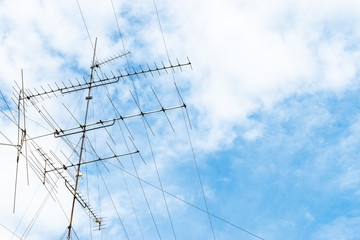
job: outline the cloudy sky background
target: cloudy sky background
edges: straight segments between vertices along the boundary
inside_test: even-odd
[[[359,198],[360,169],[358,136],[360,132],[359,97],[359,14],[360,4],[356,1],[287,1],[283,0],[261,1],[190,1],[173,2],[157,0],[157,5],[170,58],[186,62],[187,55],[193,64],[193,71],[187,69],[174,75],[188,106],[193,127],[191,134],[210,212],[265,239],[357,239],[360,235]],[[20,81],[20,69],[24,69],[26,86],[39,86],[80,76],[87,77],[92,55],[92,48],[76,1],[49,2],[35,1],[6,1],[0,1],[0,75],[1,91],[10,99],[13,80]],[[169,123],[162,117],[161,123],[151,119],[157,132],[151,139],[165,189],[204,209],[201,193],[181,113],[171,115],[176,130],[175,134],[160,127]],[[131,53],[130,62],[136,65],[168,60],[152,1],[113,1],[125,45]],[[1,146],[2,157],[0,233],[1,239],[10,239],[11,235],[4,226],[14,231],[29,203],[28,196],[33,196],[39,184],[39,180],[32,176],[32,184],[28,188],[24,180],[19,182],[18,212],[12,215],[12,199],[16,151]],[[92,41],[98,36],[98,58],[102,59],[123,51],[110,1],[79,1]],[[206,214],[167,196],[178,239],[211,239],[212,235]],[[57,204],[50,200],[26,239],[38,239],[39,234],[48,238],[57,237],[66,229],[67,221]],[[162,193],[146,185],[146,189],[155,212],[163,239],[174,239],[163,204]],[[156,79],[147,78],[168,107],[177,105],[177,97],[172,84],[172,75]],[[149,166],[138,165],[141,176],[158,185],[146,139],[146,133],[137,133],[135,125],[144,123],[135,121],[128,123],[139,137],[137,143],[149,162]],[[257,239],[253,236],[212,217],[216,239]],[[132,194],[140,216],[145,239],[158,238],[139,191],[133,190]],[[103,211],[107,213],[108,225],[102,237],[125,236],[119,224],[104,190]],[[119,205],[131,239],[140,239],[128,200]],[[128,88],[109,89],[119,105],[132,102],[128,89],[133,86],[127,83]],[[85,239],[89,239],[88,220],[81,218],[81,209],[77,208],[77,219],[81,219],[75,229]],[[1,117],[0,128],[16,141],[16,128],[10,128],[6,117]],[[68,214],[70,206],[68,192],[59,189],[59,197]],[[16,233],[21,237],[33,215],[29,213]],[[47,109],[67,123],[69,117],[49,105]],[[143,86],[144,82],[137,80],[138,94],[152,95]],[[46,193],[40,185],[35,202],[42,202]],[[118,201],[127,198],[123,191],[112,190]],[[145,98],[141,101],[149,110],[156,106]],[[128,176],[129,187],[139,188],[136,181]],[[23,161],[20,172],[23,179],[25,166]],[[127,64],[123,61],[117,67],[121,70]],[[124,112],[133,114],[134,110],[123,108]],[[119,180],[108,183],[114,188]],[[96,232],[93,239],[100,239],[100,234]],[[62,100],[69,105],[73,99]],[[123,147],[118,147],[121,153],[127,150]],[[105,103],[105,93],[97,90],[102,95]],[[99,114],[108,115],[109,109]],[[7,142],[1,135],[0,142]],[[84,96],[78,95],[76,102]],[[1,109],[6,110],[2,102]]]

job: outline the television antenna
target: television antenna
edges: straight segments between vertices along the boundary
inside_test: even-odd
[[[85,187],[81,185],[82,179],[88,176],[87,170],[91,168],[93,172],[98,173],[105,186],[106,190],[118,216],[119,215],[112,198],[99,169],[98,164],[107,170],[115,167],[138,180],[145,198],[157,232],[160,239],[160,234],[144,192],[142,184],[146,183],[162,192],[165,204],[167,208],[165,193],[207,214],[211,223],[210,217],[226,221],[210,213],[208,209],[202,209],[164,190],[157,170],[160,187],[140,178],[131,157],[136,156],[145,164],[147,164],[141,153],[143,149],[137,145],[131,129],[126,122],[132,119],[141,119],[148,139],[150,134],[154,134],[150,117],[161,113],[171,129],[176,131],[169,115],[176,110],[185,111],[186,124],[191,127],[186,105],[175,82],[174,87],[179,103],[168,107],[158,96],[154,88],[150,86],[153,104],[140,103],[137,89],[143,85],[137,86],[134,82],[135,78],[142,82],[147,78],[165,74],[173,74],[191,66],[191,62],[188,58],[184,61],[171,61],[168,54],[168,61],[136,66],[132,66],[127,62],[127,67],[112,72],[106,67],[126,57],[131,53],[127,51],[102,60],[97,60],[97,38],[95,42],[88,76],[70,81],[56,81],[51,84],[43,85],[37,88],[25,88],[23,71],[21,69],[21,84],[15,83],[11,99],[14,104],[9,104],[6,97],[0,92],[4,106],[10,111],[6,112],[0,107],[0,111],[17,128],[17,140],[13,140],[11,136],[0,131],[1,137],[0,145],[11,147],[16,150],[16,166],[13,203],[13,212],[16,211],[19,165],[25,163],[27,184],[29,184],[29,168],[43,185],[51,198],[58,201],[56,192],[58,188],[59,182],[63,182],[72,199],[71,211],[67,209],[68,222],[63,236],[71,239],[75,231],[73,227],[76,223],[76,206],[81,207],[96,226],[95,230],[102,230],[106,228],[106,217],[90,197],[81,194]],[[127,84],[131,86],[127,95],[136,110],[124,115],[119,108],[121,101],[115,100],[113,94],[116,90],[109,92],[108,87],[113,87],[121,84]],[[69,119],[70,127],[63,119],[58,120],[59,114],[54,114],[54,107],[60,109],[61,105],[51,105],[45,103],[54,99],[61,99],[71,96],[81,94],[81,102],[86,104],[82,109],[75,107],[73,103],[64,101],[61,117],[65,114]],[[118,139],[113,135],[113,128],[121,123],[127,133],[124,139],[125,151],[118,151],[117,146]],[[103,114],[104,118],[100,116],[95,120],[89,117],[91,104],[102,105],[101,110],[108,109],[113,111],[112,118],[107,114]],[[134,172],[129,171],[124,165],[123,159],[130,156],[134,167]],[[47,143],[48,139],[55,140],[64,144],[61,148],[57,145],[48,147]],[[33,130],[34,123],[46,130],[40,134]],[[106,150],[96,148],[97,136]],[[261,238],[228,222],[227,223],[261,240]],[[93,91],[104,93],[99,98]],[[108,143],[99,135],[107,135]],[[105,99],[107,105],[102,104],[100,99]],[[150,152],[153,156],[151,144],[149,139]],[[26,230],[22,237],[27,235],[30,231]],[[31,113],[35,113],[37,117],[33,118]],[[169,219],[171,223],[171,217],[168,210]],[[92,140],[90,134],[94,134]],[[175,240],[175,233],[172,225]]]
[[[149,111],[143,111],[138,99],[130,89],[130,93],[139,112],[128,115],[121,115],[113,100],[108,96],[109,103],[116,112],[118,116],[108,119],[104,119],[93,122],[89,122],[89,108],[91,101],[95,101],[92,91],[96,88],[103,88],[120,82],[133,81],[132,77],[141,78],[146,78],[150,76],[166,74],[177,69],[181,71],[185,67],[192,67],[188,58],[186,62],[180,63],[177,59],[175,64],[171,62],[158,64],[154,63],[152,67],[147,63],[145,67],[139,66],[126,68],[115,75],[112,71],[110,78],[102,72],[102,66],[130,54],[130,52],[123,53],[100,61],[97,60],[96,53],[97,40],[96,38],[90,70],[89,79],[76,80],[76,82],[71,81],[67,84],[55,82],[53,88],[50,84],[46,87],[40,86],[41,90],[34,88],[33,90],[24,87],[23,69],[21,72],[21,88],[16,82],[13,95],[17,97],[17,119],[0,110],[9,120],[17,126],[18,136],[16,144],[11,141],[8,136],[3,135],[8,142],[0,143],[0,145],[13,147],[17,149],[13,210],[15,214],[17,192],[19,163],[23,157],[26,163],[27,183],[29,184],[28,165],[34,172],[52,196],[57,183],[57,179],[62,181],[73,197],[68,228],[67,239],[70,239],[73,225],[75,206],[77,202],[93,220],[99,231],[103,226],[102,217],[96,212],[79,191],[79,181],[82,176],[81,167],[100,162],[102,163],[111,159],[117,159],[121,167],[120,157],[138,154],[142,159],[142,155],[130,137],[134,150],[123,153],[117,153],[107,144],[113,154],[106,156],[98,156],[91,160],[84,160],[85,144],[92,145],[87,136],[88,132],[106,130],[112,127],[118,122],[124,123],[131,137],[131,132],[127,126],[125,120],[133,118],[142,118],[152,133],[153,131],[147,118],[150,114],[163,113],[172,129],[173,125],[168,116],[168,112],[173,110],[187,107],[185,103],[169,107],[165,107],[160,101],[153,88],[151,87],[154,96],[160,107]],[[58,98],[78,92],[86,92],[86,106],[82,124],[69,110],[69,112],[79,125],[68,128],[61,127],[45,107],[41,109],[38,104],[52,98]],[[71,149],[77,158],[61,158],[51,150],[49,154],[36,142],[44,138],[62,139]],[[31,135],[31,129],[27,130],[26,123],[28,108],[33,108],[47,124],[51,131],[38,135]],[[80,143],[78,147],[69,140],[70,136],[80,138]],[[11,108],[2,94],[3,99],[13,116]],[[175,85],[179,98],[183,101],[180,93]],[[75,176],[73,173],[70,169],[75,169]],[[64,106],[68,111],[68,106]],[[110,138],[114,140],[110,133]]]

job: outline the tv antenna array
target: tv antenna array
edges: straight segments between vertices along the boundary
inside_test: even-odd
[[[85,144],[86,140],[92,149],[93,147],[87,137],[87,132],[110,128],[117,122],[122,121],[131,135],[130,131],[124,120],[132,118],[142,118],[152,132],[147,116],[156,113],[163,113],[173,130],[173,126],[168,116],[169,111],[182,108],[186,110],[186,106],[175,83],[175,86],[181,103],[171,107],[164,107],[152,87],[151,89],[160,108],[143,111],[138,100],[130,90],[131,95],[139,112],[129,115],[121,115],[109,95],[107,97],[117,114],[115,118],[105,119],[94,122],[89,122],[89,104],[93,100],[92,89],[98,88],[128,80],[133,81],[133,77],[141,78],[173,72],[177,69],[181,71],[185,67],[192,67],[189,59],[181,64],[177,59],[175,64],[169,60],[165,65],[164,63],[134,67],[129,66],[125,70],[107,75],[102,73],[101,66],[127,56],[130,52],[119,54],[101,61],[97,61],[96,54],[97,39],[95,43],[89,77],[66,83],[55,82],[55,87],[48,86],[33,90],[24,87],[23,71],[21,71],[21,87],[16,83],[11,99],[17,107],[17,116],[13,113],[9,104],[0,91],[4,103],[9,110],[9,114],[0,109],[0,110],[11,122],[17,126],[17,144],[10,140],[4,133],[0,132],[7,142],[0,145],[13,147],[17,149],[13,210],[15,214],[19,163],[22,157],[26,160],[27,183],[29,184],[29,166],[45,187],[52,198],[56,198],[54,193],[58,180],[62,180],[72,196],[72,205],[66,239],[70,239],[74,216],[75,202],[79,203],[86,213],[97,225],[97,229],[101,230],[103,226],[102,219],[79,191],[79,182],[82,175],[81,169],[82,165],[90,165],[97,162],[102,163],[116,158],[121,166],[120,157],[137,154],[145,162],[134,142],[130,139],[134,150],[123,153],[117,153],[107,144],[113,154],[106,156],[97,156],[93,159],[84,161]],[[85,98],[86,106],[84,120],[80,123],[68,109],[69,113],[76,121],[79,126],[67,127],[61,127],[44,107],[40,108],[37,104],[51,98],[56,98],[81,91],[87,93]],[[29,134],[26,123],[27,117],[27,107],[34,107],[52,130],[42,134],[33,136]],[[47,153],[36,140],[49,137],[63,140],[71,149],[73,157],[68,157],[62,151],[63,157],[59,157],[52,149]],[[70,136],[80,136],[79,144],[75,146],[69,139]],[[76,170],[75,177],[69,169]]]

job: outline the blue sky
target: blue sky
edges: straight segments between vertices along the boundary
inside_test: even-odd
[[[188,56],[194,68],[175,72],[175,79],[187,104],[193,128],[190,132],[209,210],[213,214],[264,239],[360,239],[359,194],[360,173],[358,137],[360,133],[359,96],[359,3],[355,1],[291,1],[287,0],[255,1],[230,1],[220,2],[203,0],[174,2],[156,1],[170,58],[184,62]],[[15,109],[11,99],[11,86],[20,79],[20,69],[24,69],[26,87],[54,86],[54,82],[88,78],[92,49],[76,0],[59,3],[36,1],[4,1],[0,2],[0,75],[1,90]],[[136,155],[133,159],[140,178],[158,187],[157,168],[165,191],[205,210],[204,201],[181,110],[173,110],[168,113],[176,133],[171,129],[164,115],[155,113],[147,118],[155,135],[154,137],[139,117],[126,122],[147,165]],[[137,179],[108,164],[110,172],[101,164],[99,168],[112,195],[109,196],[95,165],[85,169],[80,185],[80,190],[104,218],[106,229],[101,232],[89,232],[89,220],[79,206],[75,211],[75,231],[81,239],[127,239],[140,239],[139,222],[145,239],[159,238]],[[60,179],[55,200],[49,200],[28,234],[27,227],[47,193],[34,174],[30,173],[31,185],[26,187],[25,159],[20,161],[17,213],[12,215],[13,182],[15,171],[16,150],[1,145],[0,150],[3,166],[0,171],[2,199],[0,209],[0,239],[11,239],[11,230],[28,239],[59,238],[68,225],[65,215],[69,215],[72,198]],[[130,51],[129,61],[133,66],[166,62],[167,57],[153,1],[113,1],[116,14],[126,50]],[[98,60],[124,52],[110,0],[105,3],[78,0],[92,41],[98,36]],[[177,239],[213,239],[207,214],[165,193],[166,198]],[[109,93],[122,115],[139,112],[128,89],[135,93],[134,86],[130,80],[104,89],[94,89],[89,119],[93,122],[117,116],[106,96]],[[164,106],[169,107],[179,105],[171,74],[133,80],[144,112],[160,108],[149,86],[153,87]],[[95,159],[91,146],[104,156],[112,155],[111,149],[121,153],[135,149],[128,138],[125,125],[120,124],[125,136],[124,140],[118,125],[108,129],[114,140],[103,130],[90,132],[85,159]],[[67,105],[77,120],[83,121],[85,92],[37,103],[40,107],[44,106],[62,127],[79,125],[61,104]],[[162,239],[174,239],[162,192],[147,183],[142,183]],[[212,216],[212,221],[216,239],[258,239],[253,236]],[[28,133],[33,137],[48,131],[33,122],[49,128],[33,108],[28,107]],[[37,142],[47,151],[51,149],[62,157],[61,149],[71,160],[77,160],[65,144],[45,137]],[[0,117],[0,129],[15,143],[17,129],[4,117]],[[127,62],[123,59],[102,67],[103,72],[110,76],[112,71],[123,70]],[[130,157],[121,161],[127,171],[136,176]],[[155,158],[156,167],[146,138],[148,134]],[[71,136],[70,141],[76,145],[80,136]],[[117,215],[121,217],[127,233],[123,229]],[[7,109],[1,99],[0,109]],[[0,135],[0,142],[7,141]],[[114,200],[118,214],[112,205]],[[119,167],[116,159],[112,163]]]

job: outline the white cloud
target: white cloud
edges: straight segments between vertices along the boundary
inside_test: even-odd
[[[339,94],[355,86],[358,73],[359,55],[357,50],[359,17],[356,11],[360,4],[356,1],[267,1],[187,1],[177,2],[157,1],[165,37],[171,57],[183,59],[188,55],[193,63],[194,71],[187,70],[183,75],[176,74],[179,86],[184,89],[186,99],[189,103],[194,127],[192,134],[197,152],[205,153],[232,147],[235,139],[240,137],[250,142],[261,138],[269,130],[259,122],[250,117],[260,111],[272,111],[277,103],[291,97],[322,92]],[[20,69],[25,68],[25,86],[38,86],[47,82],[72,79],[79,69],[88,69],[93,52],[75,0],[55,3],[36,1],[1,1],[0,6],[0,33],[1,73],[0,80],[9,95],[13,79],[20,80]],[[132,52],[131,61],[148,63],[155,59],[167,60],[152,1],[133,1],[129,3],[114,0],[126,47]],[[79,1],[92,39],[99,37],[99,59],[122,51],[121,43],[117,38],[117,30],[110,3],[102,4],[96,1]],[[188,166],[188,156],[171,163],[185,148],[178,143],[184,143],[186,138],[185,131],[175,131],[179,139],[153,138],[160,144],[153,148],[162,152],[158,157],[160,174],[169,181],[169,186],[176,192],[176,184],[171,181],[174,170],[164,166],[173,163],[177,167]],[[304,124],[300,140],[306,141],[314,127],[330,115],[324,110]],[[353,177],[357,172],[356,168],[341,180],[344,186],[358,186]],[[148,179],[157,183],[156,176],[145,167],[139,167],[139,172]],[[160,79],[157,87],[166,100],[175,98],[167,95],[168,87],[163,87],[164,79]],[[130,95],[126,90],[119,90],[118,97],[122,97],[122,103],[129,103]],[[59,117],[63,120],[70,117],[57,108],[48,110],[54,115],[60,112]],[[153,124],[154,129],[168,133],[163,127],[167,121]],[[215,197],[216,189],[206,184],[208,197]],[[3,179],[13,179],[13,171],[4,171]],[[280,122],[285,121],[290,113],[280,111]],[[147,145],[146,139],[137,139],[136,144],[142,147]],[[155,202],[160,204],[158,193],[150,192]],[[192,181],[182,176],[180,181],[188,184]],[[172,202],[172,210],[181,212],[176,204]],[[191,194],[178,193],[193,200]],[[7,184],[3,189],[7,192],[12,191]],[[137,83],[139,91],[143,91],[141,83]],[[182,122],[173,124],[177,130]],[[311,220],[312,216],[305,213],[305,217]],[[1,123],[2,131],[6,131],[5,126]],[[13,161],[8,167],[14,169]],[[137,199],[143,196],[136,192]],[[153,164],[149,162],[149,168],[153,169]],[[172,146],[172,150],[167,150],[167,146]],[[129,121],[132,126],[137,122]],[[103,147],[99,142],[97,148]],[[278,167],[270,164],[272,169]],[[138,205],[145,203],[139,200]]]
[[[352,86],[356,77],[359,60],[358,54],[355,49],[348,50],[348,46],[356,44],[358,36],[355,23],[360,20],[354,10],[356,3],[352,1],[345,2],[332,1],[331,4],[308,1],[302,2],[272,1],[264,3],[255,1],[249,2],[243,1],[239,2],[229,1],[220,3],[212,1],[184,1],[179,8],[184,9],[168,17],[184,24],[179,31],[181,38],[176,41],[170,41],[170,52],[178,54],[190,49],[191,57],[194,63],[195,73],[195,78],[191,79],[191,103],[197,108],[203,119],[199,124],[205,130],[201,133],[208,135],[207,149],[216,149],[220,145],[229,143],[242,133],[234,133],[234,127],[245,123],[249,114],[262,109],[269,109],[276,103],[294,94],[315,94],[319,91],[341,92]],[[170,23],[167,29],[172,29]],[[347,30],[342,29],[344,24]]]
[[[340,217],[329,223],[321,227],[319,231],[314,235],[312,239],[339,239],[344,240],[357,239],[359,235],[359,229],[360,219],[357,217],[347,217],[343,216],[345,217]]]

